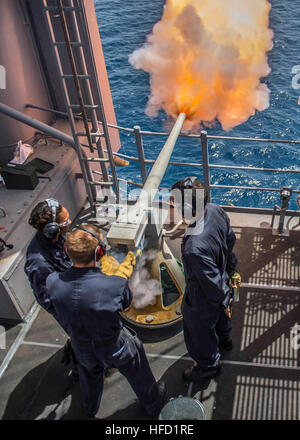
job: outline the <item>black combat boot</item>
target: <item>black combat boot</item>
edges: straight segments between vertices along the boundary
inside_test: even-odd
[[[219,348],[223,350],[229,351],[233,349],[233,343],[231,338],[230,337],[226,337],[219,340]]]
[[[202,368],[198,365],[195,365],[188,369],[184,370],[183,374],[183,378],[188,381],[191,382],[198,382],[218,376],[221,372],[221,364],[216,365],[218,366],[207,368]]]

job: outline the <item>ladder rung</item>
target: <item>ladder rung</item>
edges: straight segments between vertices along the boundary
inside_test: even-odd
[[[99,132],[94,133],[94,132],[89,133],[91,134],[91,136],[99,138],[104,136],[104,133],[102,133],[98,131]]]
[[[89,79],[93,77],[90,75],[76,75],[77,78],[82,79]],[[74,78],[74,75],[70,74],[65,74],[61,75],[61,78],[69,79],[70,78]]]
[[[69,6],[65,6],[64,5],[63,10],[68,12],[69,11],[78,11],[76,10],[80,11],[82,10],[81,7],[73,7]],[[57,6],[45,6],[44,9],[46,10],[59,12],[59,10]]]
[[[84,43],[82,42],[68,42],[68,43],[64,41],[57,41],[53,42],[53,45],[57,45],[56,46],[69,44],[76,47],[77,46],[84,46]]]
[[[100,106],[98,105],[84,105],[84,108],[95,109],[96,109]],[[71,108],[81,108],[81,105],[79,104],[69,104],[68,107]]]
[[[99,181],[98,182],[94,181],[89,181],[90,186],[91,185],[106,186],[112,186],[113,184],[113,182],[109,182]]]
[[[102,133],[96,133],[90,132],[90,136],[97,137],[99,138],[104,136],[104,134]],[[76,135],[80,137],[86,137],[87,135],[87,133],[85,132],[77,132]]]
[[[84,161],[91,162],[109,162],[109,159],[107,158],[83,158]]]

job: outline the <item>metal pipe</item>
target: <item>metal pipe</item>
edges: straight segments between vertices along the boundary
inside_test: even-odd
[[[207,137],[210,139],[232,140],[237,141],[248,141],[253,142],[257,141],[258,142],[277,143],[287,143],[296,144],[300,144],[300,140],[291,140],[273,139],[269,139],[253,138],[233,137],[220,136],[208,135]]]
[[[292,140],[272,139],[250,138],[245,138],[220,136],[208,135],[207,136],[208,139],[215,139],[239,141],[247,141],[254,142],[256,141],[261,142],[272,143],[295,144],[300,144],[300,140]],[[35,108],[43,111],[63,114],[67,116],[67,113],[59,112],[55,110],[30,104],[26,104],[26,107]],[[153,135],[154,136],[163,136],[167,137],[169,133],[165,132],[154,132],[141,130],[141,135],[149,136]],[[134,133],[134,130],[129,128],[118,126],[111,124],[107,123],[108,127],[114,128],[125,131],[125,132]],[[201,138],[201,135],[181,133],[179,136],[182,137],[186,137],[190,138],[197,139]],[[98,123],[103,124],[99,120]]]
[[[284,231],[284,222],[286,214],[287,208],[288,210],[290,198],[292,194],[292,188],[290,187],[282,187],[280,191],[280,197],[282,204],[280,212],[280,214],[279,225],[278,230],[281,235]]]
[[[173,234],[177,231],[180,226],[185,222],[182,219],[170,230],[163,229],[162,232],[163,235],[165,236],[169,236]]]
[[[156,160],[147,179],[136,203],[135,204],[120,212],[118,219],[112,225],[106,237],[108,242],[112,247],[122,245],[126,245],[130,250],[139,247],[148,230],[149,234],[147,239],[151,240],[152,244],[158,245],[158,242],[163,224],[163,218],[159,219],[155,229],[148,228],[149,222],[148,214],[153,202],[168,165],[175,145],[186,117],[185,113],[180,113],[172,129],[166,142]]]
[[[74,141],[72,137],[46,124],[32,118],[0,102],[0,112],[8,116],[21,122],[45,133],[66,143],[75,149]]]
[[[272,139],[250,138],[222,136],[207,135],[208,140],[209,139],[214,139],[227,140],[240,141],[261,142],[272,143],[293,144],[300,144],[300,140],[292,140]],[[159,132],[143,131],[142,129],[141,134],[146,136],[155,135],[164,136],[168,136],[168,133],[164,132]],[[180,137],[185,137],[197,139],[201,138],[201,135],[195,134],[180,134]]]
[[[159,186],[163,178],[175,145],[186,117],[186,113],[180,113],[172,130],[166,142],[154,164],[148,177],[146,181],[142,191],[134,208],[145,208],[150,207],[153,201]]]
[[[246,190],[250,190],[264,191],[275,192],[280,192],[280,188],[272,188],[254,187],[239,186],[225,185],[217,185],[213,184],[209,186],[212,188],[220,188],[227,189]],[[300,191],[298,190],[294,190],[293,193],[300,193]]]
[[[68,117],[68,115],[66,112],[62,112],[54,109],[50,109],[45,107],[38,106],[33,104],[26,104],[25,107],[37,109],[43,111],[52,113],[57,114]],[[106,125],[109,127],[114,128],[120,130],[122,130],[126,132],[133,133],[134,131],[135,130],[131,129],[115,125],[107,123]],[[84,118],[80,117],[82,116],[74,115],[74,119],[78,119],[82,120]],[[103,125],[103,122],[99,121],[97,121],[99,125],[100,124]],[[89,122],[92,119],[88,118]]]
[[[73,138],[66,134],[46,124],[32,118],[0,102],[0,112],[21,122],[47,134],[54,138],[60,139],[63,142],[71,146],[75,151],[78,158],[79,152],[77,151],[75,143]],[[86,162],[82,161],[86,171],[89,177],[89,180],[92,180],[92,176],[90,172]],[[86,185],[87,192],[91,206],[93,202],[89,192],[89,187]],[[83,149],[81,153],[84,158],[87,157]]]
[[[213,164],[209,164],[209,168],[221,169],[238,170],[255,171],[270,172],[283,173],[300,174],[300,170],[279,169],[260,168],[256,167],[242,166],[219,165]]]
[[[145,165],[145,160],[143,144],[142,137],[140,132],[141,132],[140,126],[134,126],[134,132],[136,143],[138,155],[138,160],[139,162],[141,175],[142,179],[142,183],[145,184],[146,181],[148,176],[147,169]]]
[[[290,286],[285,286],[262,284],[249,283],[245,283],[243,282],[241,286],[241,288],[246,289],[255,289],[259,290],[276,291],[282,291],[299,293],[300,291],[299,287],[295,286],[296,287]]]
[[[280,211],[282,209],[277,205],[275,204],[273,208],[271,223],[271,228],[273,228],[275,218],[276,210]]]
[[[286,211],[286,208],[282,208],[281,210],[280,208],[280,214],[278,230],[279,234],[282,234],[284,231],[284,223]]]

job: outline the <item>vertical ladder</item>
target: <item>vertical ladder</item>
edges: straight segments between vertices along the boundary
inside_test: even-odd
[[[112,187],[114,187],[117,204],[119,200],[119,187],[107,125],[98,80],[84,7],[81,0],[43,0],[42,8],[46,26],[50,39],[53,58],[55,62],[66,109],[83,178],[92,214],[96,216],[96,207],[99,202],[96,188],[100,187],[103,194],[112,195]],[[77,130],[74,115],[76,110],[81,112],[85,131],[80,132]],[[63,71],[62,48],[67,50],[71,71],[67,73]],[[70,99],[69,80],[74,82],[78,103],[72,103]],[[100,165],[101,172],[92,171],[90,165],[93,161]],[[97,151],[97,157],[87,157],[85,150],[87,147],[91,153]],[[93,173],[102,175],[103,180],[94,180]],[[105,158],[101,138],[105,141],[107,156]],[[100,115],[102,130],[100,130],[96,112]],[[63,31],[64,41],[58,41],[61,30]],[[91,71],[87,71],[87,60],[90,60]],[[81,138],[87,138],[88,145],[81,142]],[[111,177],[106,169],[109,163],[111,171]],[[94,88],[92,93],[91,80],[93,81]],[[57,27],[57,19],[61,24]]]

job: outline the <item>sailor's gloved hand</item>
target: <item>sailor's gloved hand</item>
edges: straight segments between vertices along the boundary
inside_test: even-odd
[[[227,308],[224,311],[226,316],[230,319],[231,319],[232,313],[232,301],[233,301],[231,297],[229,303],[229,304]]]
[[[129,251],[122,263],[119,266],[116,272],[115,273],[116,276],[119,276],[124,278],[129,279],[132,274],[134,267],[136,263],[136,258],[133,252]]]
[[[119,262],[111,255],[105,255],[101,258],[100,262],[100,266],[103,273],[109,276],[114,275],[115,275],[115,273],[119,267]]]

